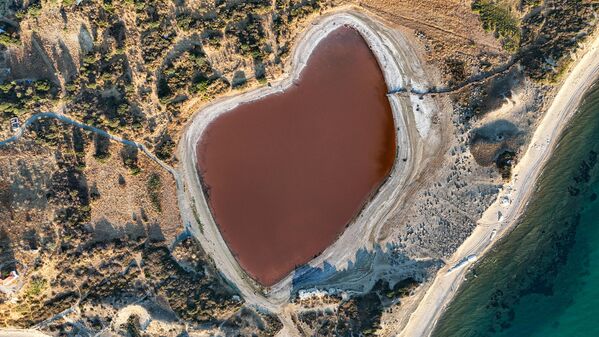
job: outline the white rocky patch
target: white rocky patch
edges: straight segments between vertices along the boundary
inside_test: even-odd
[[[428,95],[410,94],[410,100],[412,107],[414,117],[417,130],[421,138],[426,138],[430,130],[432,119],[434,112],[433,104],[432,99]]]

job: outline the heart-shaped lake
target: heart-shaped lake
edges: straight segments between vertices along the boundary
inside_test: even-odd
[[[221,115],[213,121],[203,133],[197,145],[198,168],[213,217],[230,249],[246,272],[263,285],[271,286],[298,266],[307,263],[334,242],[384,181],[391,170],[396,156],[396,138],[392,113],[387,95],[387,87],[376,59],[361,35],[354,29],[345,26],[336,29],[321,40],[310,56],[297,81],[285,91],[243,104]]]

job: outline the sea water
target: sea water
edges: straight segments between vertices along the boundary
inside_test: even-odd
[[[467,275],[465,281],[434,330],[433,337],[506,336],[562,337],[569,336],[599,336],[599,261],[599,164],[599,86],[597,82],[586,96],[578,111],[562,135],[558,147],[545,167],[526,211],[515,229],[500,241]]]

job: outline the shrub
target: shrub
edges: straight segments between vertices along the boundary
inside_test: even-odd
[[[155,152],[156,156],[161,160],[170,160],[173,154],[173,150],[175,145],[170,135],[166,134],[165,134],[162,138],[159,143],[156,147]]]
[[[138,148],[131,146],[124,146],[120,153],[123,165],[129,169],[132,175],[136,175],[140,173],[141,169],[138,164]]]
[[[147,182],[147,189],[149,197],[153,207],[157,212],[161,212],[160,192],[162,188],[162,183],[160,177],[157,173],[153,173],[150,177]]]
[[[506,5],[490,0],[475,0],[472,4],[472,10],[479,14],[483,27],[487,31],[494,31],[502,40],[503,47],[510,52],[514,52],[518,50],[520,44],[521,32],[518,19],[513,16],[509,7]]]
[[[94,140],[95,149],[94,156],[95,158],[101,161],[108,159],[110,156],[109,148],[110,146],[110,139],[106,137],[97,134]]]
[[[32,280],[26,293],[26,296],[29,297],[29,296],[34,297],[38,295],[46,288],[47,282],[45,279],[41,278],[36,278]]]

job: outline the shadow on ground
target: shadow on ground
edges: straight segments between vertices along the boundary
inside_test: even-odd
[[[349,261],[346,268],[338,269],[326,261],[320,268],[308,265],[303,265],[295,269],[292,284],[292,296],[296,295],[299,290],[314,288],[326,289],[333,288],[340,290],[360,293],[369,291],[380,278],[393,284],[410,277],[420,282],[426,280],[435,271],[443,265],[443,261],[436,259],[412,259],[402,253],[397,245],[390,243],[384,246],[377,244],[372,249],[360,248],[355,254],[353,259]]]

